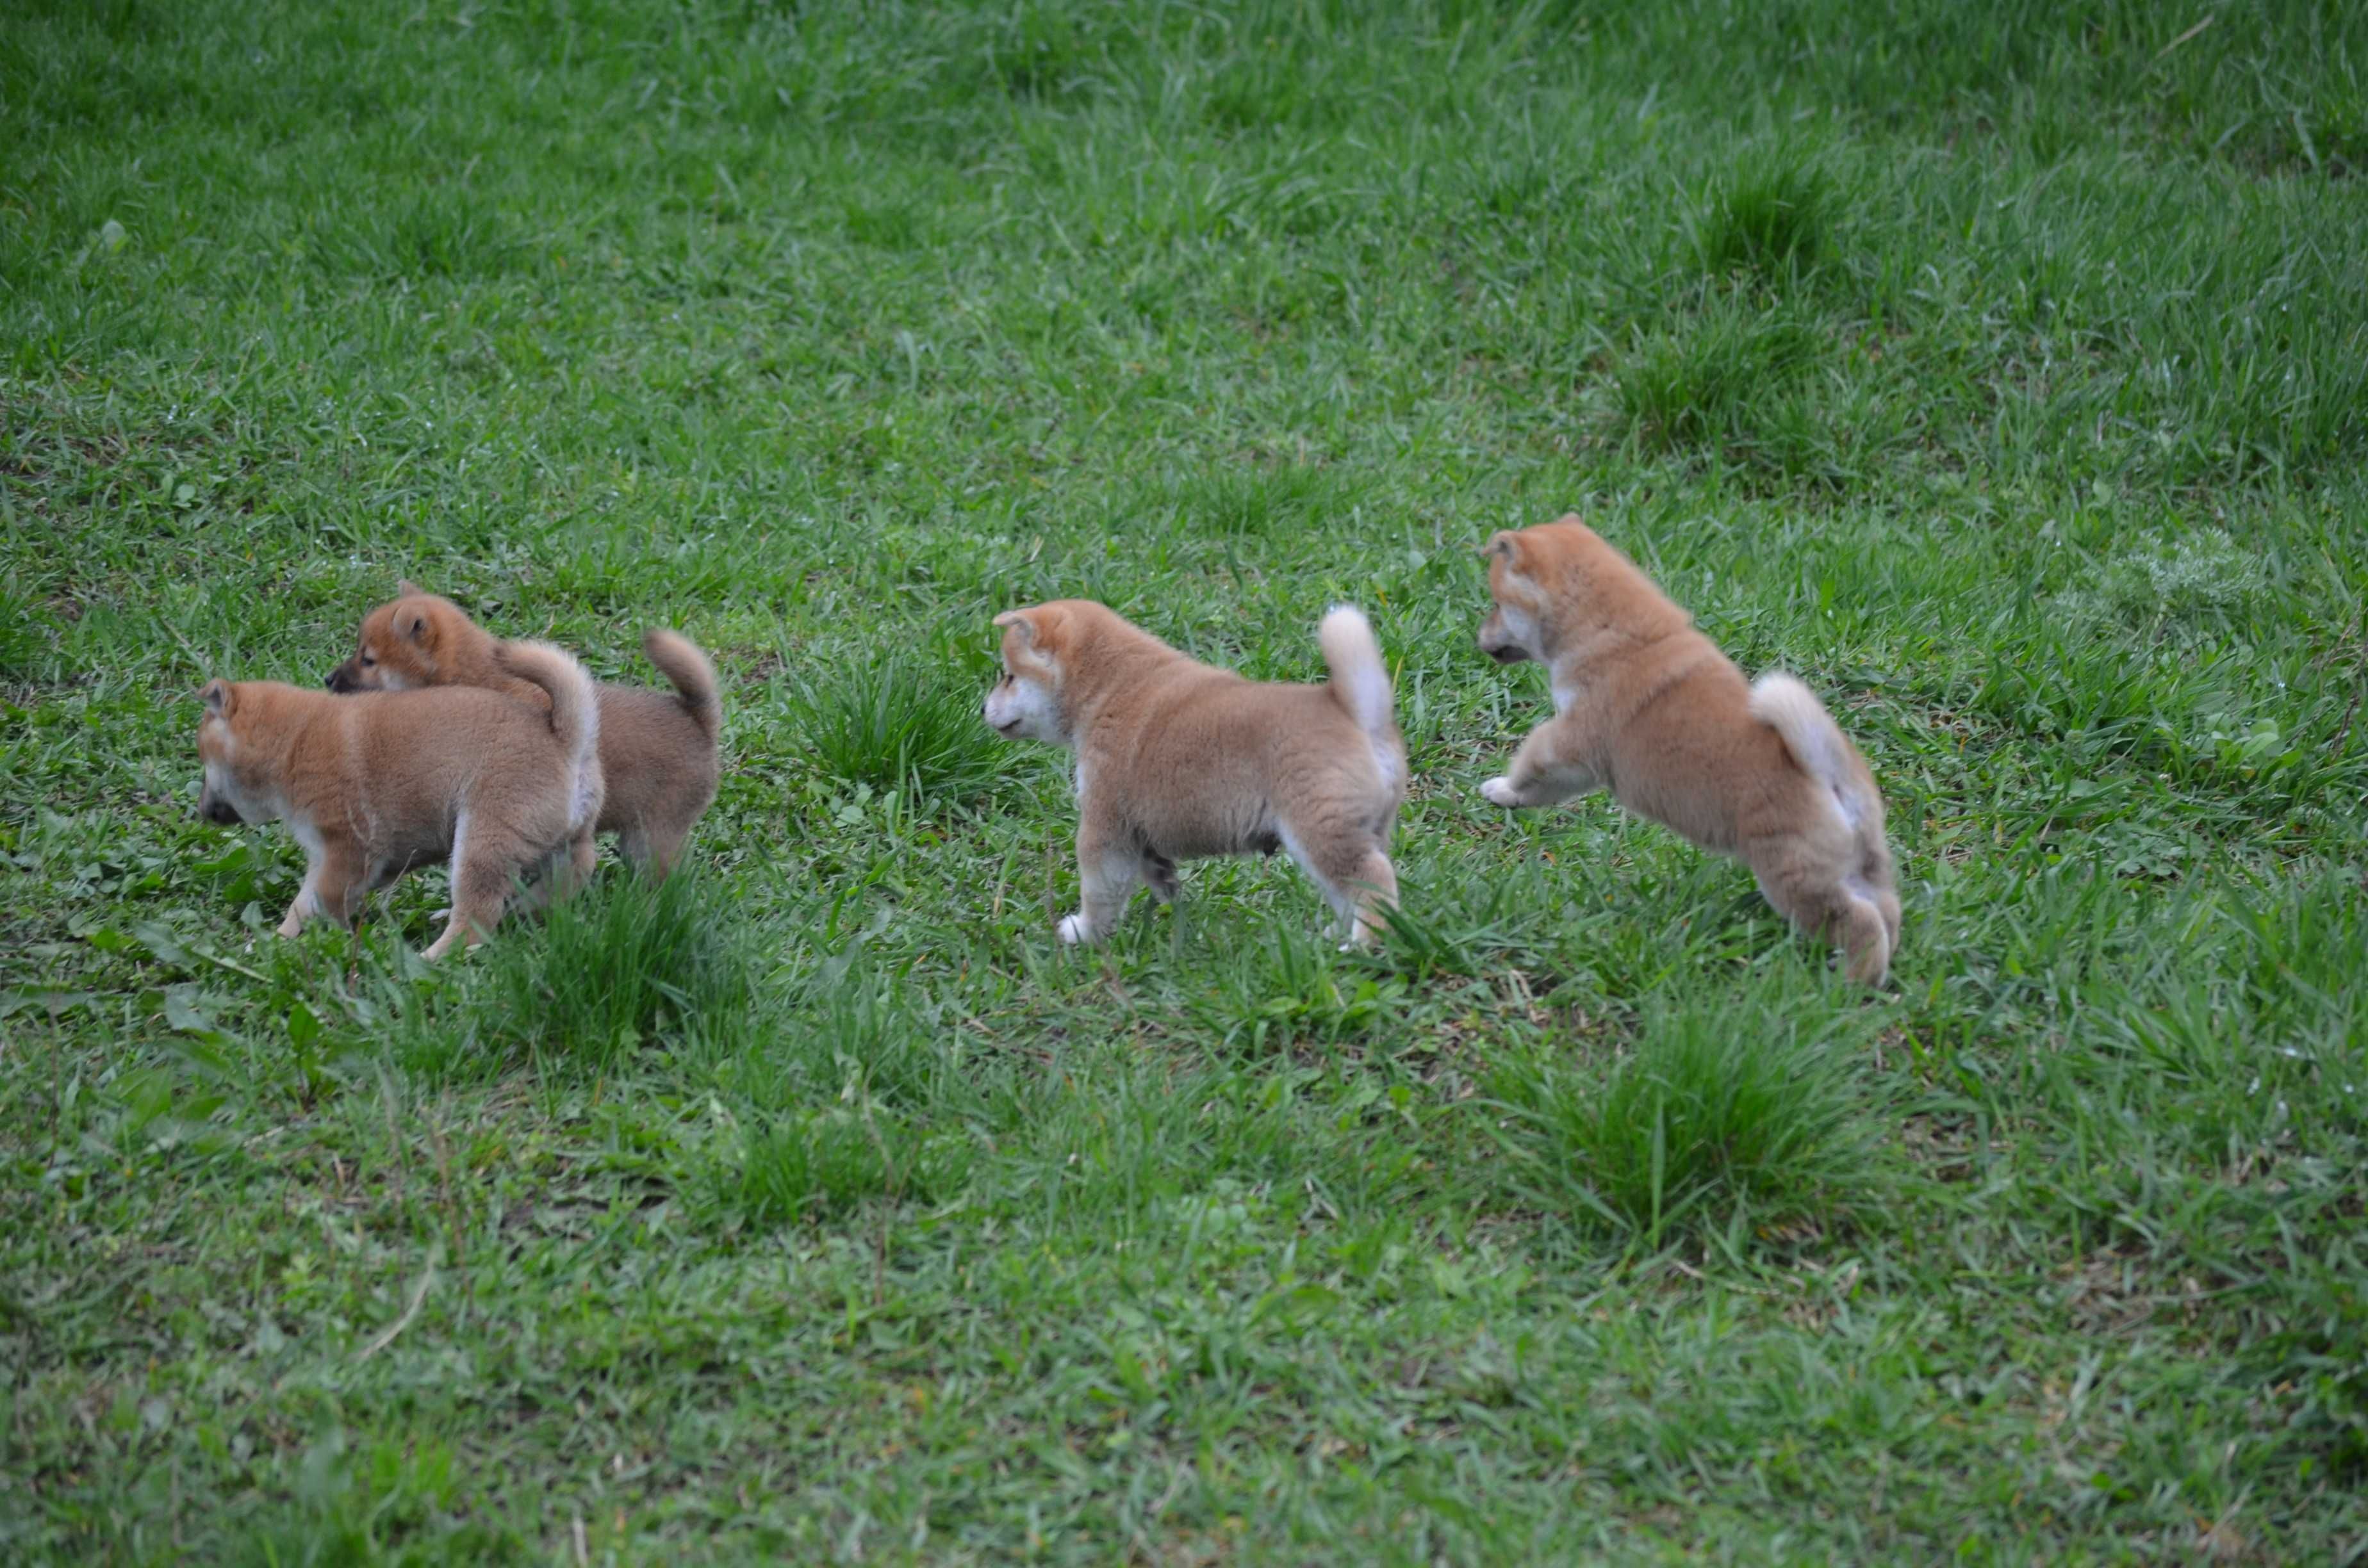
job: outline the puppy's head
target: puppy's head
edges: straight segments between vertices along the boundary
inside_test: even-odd
[[[203,774],[198,810],[203,820],[223,825],[268,821],[277,813],[264,805],[265,792],[249,774],[253,769],[242,767],[242,708],[239,686],[218,679],[209,681],[199,693],[203,710],[197,739]]]
[[[1008,738],[1039,740],[1064,746],[1071,742],[1059,702],[1065,662],[1074,651],[1069,615],[1058,605],[1042,605],[1000,614],[992,624],[1004,630],[999,677],[984,700],[984,718],[990,727]]]
[[[1549,658],[1559,615],[1582,607],[1590,591],[1583,562],[1590,550],[1602,547],[1600,539],[1573,514],[1551,523],[1493,534],[1481,550],[1487,562],[1493,608],[1478,632],[1479,648],[1501,665]]]
[[[436,684],[439,674],[438,655],[455,644],[459,630],[468,624],[466,615],[448,600],[422,591],[406,580],[400,585],[399,597],[370,611],[362,623],[354,655],[332,670],[325,684],[334,692],[416,689]]]

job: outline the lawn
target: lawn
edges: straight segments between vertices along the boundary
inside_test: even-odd
[[[1429,4],[830,6],[746,0],[17,0],[0,19],[0,1548],[8,1562],[2356,1562],[2368,1557],[2368,8],[2343,0]],[[643,626],[681,628],[723,672],[726,773],[683,874],[654,892],[613,862],[581,902],[431,971],[441,872],[400,884],[359,932],[270,936],[302,866],[289,833],[199,820],[195,688],[209,676],[319,682],[404,574],[635,682]],[[1575,508],[1648,566],[1747,669],[1800,673],[1859,741],[1887,795],[1907,924],[1888,988],[1860,992],[1759,902],[1748,874],[1596,799],[1511,818],[1475,792],[1549,706],[1541,674],[1481,657],[1482,539]],[[998,610],[1059,595],[1099,597],[1191,653],[1269,679],[1314,679],[1323,608],[1364,606],[1392,663],[1416,780],[1395,839],[1405,918],[1378,954],[1336,953],[1315,891],[1283,859],[1204,862],[1094,953],[1053,936],[1076,889],[1064,759],[979,722]]]

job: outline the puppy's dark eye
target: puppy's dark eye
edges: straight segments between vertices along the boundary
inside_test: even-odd
[[[377,662],[374,657],[366,653],[361,656],[360,662],[363,667],[373,667]]]

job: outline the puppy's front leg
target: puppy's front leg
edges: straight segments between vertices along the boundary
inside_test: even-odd
[[[1506,775],[1484,782],[1480,793],[1492,803],[1509,808],[1533,807],[1551,804],[1599,788],[1601,781],[1583,760],[1588,738],[1564,719],[1556,718],[1534,730],[1517,750]]]
[[[1076,913],[1063,917],[1056,927],[1064,943],[1095,943],[1116,926],[1143,874],[1140,854],[1114,826],[1088,816],[1081,824],[1077,844],[1082,906]]]
[[[308,919],[315,915],[326,915],[341,924],[349,924],[352,915],[368,893],[359,858],[343,846],[330,843],[309,856],[305,879],[276,933],[284,939],[296,937]]]

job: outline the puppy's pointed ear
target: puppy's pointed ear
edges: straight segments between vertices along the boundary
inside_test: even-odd
[[[1514,571],[1521,571],[1525,563],[1525,542],[1518,530],[1498,530],[1490,536],[1481,551],[1485,558],[1503,558]]]
[[[427,592],[409,578],[405,577],[398,581],[398,597],[407,597],[423,596]]]
[[[217,678],[207,682],[199,694],[209,716],[227,717],[234,710],[236,700],[234,688],[226,681]]]
[[[996,628],[1017,630],[1024,642],[1031,645],[1037,641],[1038,626],[1028,611],[1013,610],[996,616],[991,623]]]
[[[411,642],[423,647],[432,641],[433,624],[430,617],[424,611],[415,610],[402,613],[398,618],[398,625],[401,634]]]

